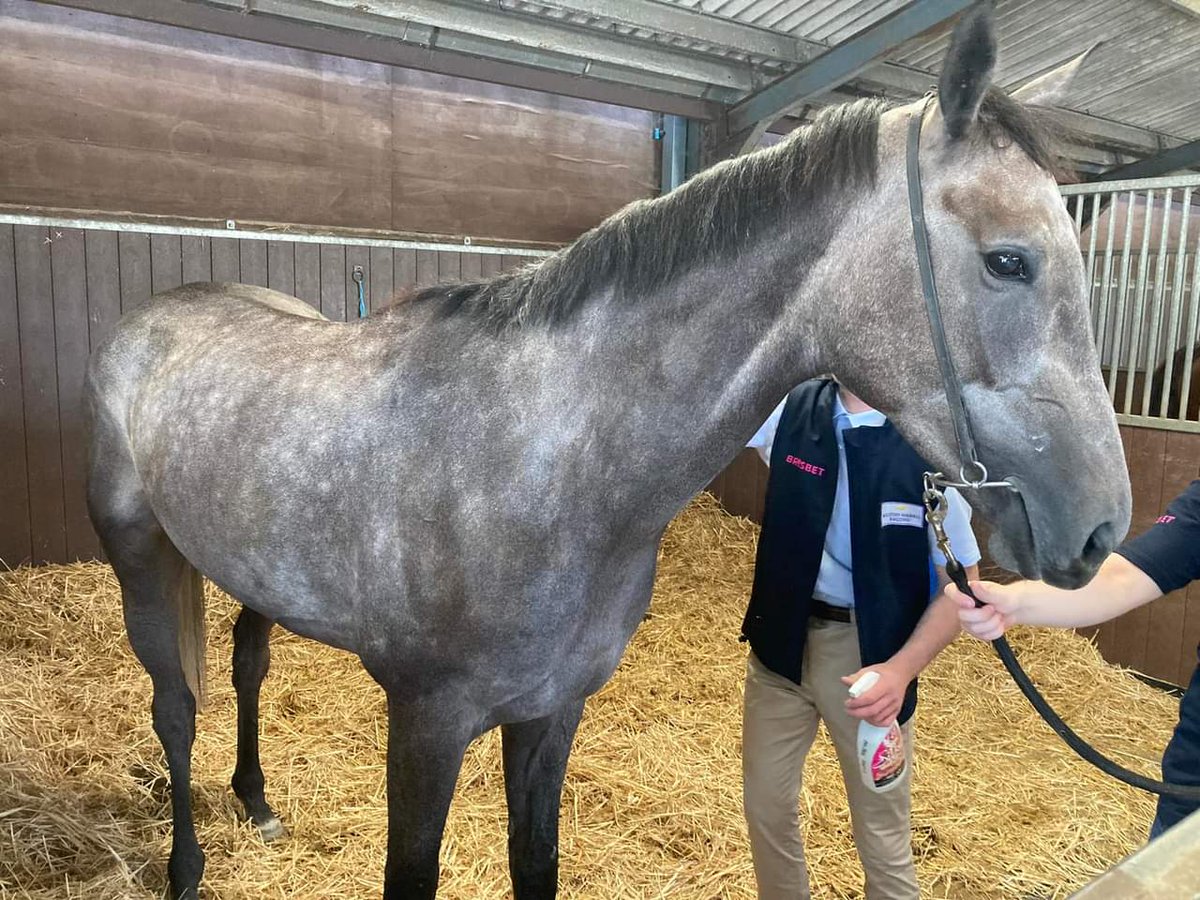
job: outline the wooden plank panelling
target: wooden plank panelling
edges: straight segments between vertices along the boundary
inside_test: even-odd
[[[1162,493],[1166,432],[1140,428],[1130,428],[1124,440],[1131,483],[1137,486],[1133,489],[1133,510],[1130,534],[1138,534],[1146,530],[1160,514],[1162,503]],[[1146,666],[1150,616],[1150,608],[1143,606],[1113,621],[1101,625],[1098,642],[1106,657],[1141,670]]]
[[[211,243],[211,258],[212,280],[216,282],[239,282],[241,277],[240,251],[237,239],[227,238],[212,238]]]
[[[320,246],[309,243],[297,243],[294,248],[295,282],[295,295],[320,311],[321,305],[320,272]]]
[[[407,293],[417,285],[416,262],[416,251],[409,249],[393,249],[394,289],[397,294]]]
[[[393,250],[381,247],[371,247],[369,255],[370,269],[370,280],[368,296],[368,307],[372,310],[387,306],[392,300],[395,292],[394,281],[394,269]]]
[[[28,476],[32,558],[35,563],[66,559],[67,548],[63,492],[62,460],[50,253],[51,237],[48,229],[34,226],[14,226],[15,261],[26,432],[26,456]]]
[[[121,314],[120,277],[118,238],[117,233],[93,230],[85,232],[85,244],[87,275],[87,294],[89,325],[89,344],[92,351],[105,340],[117,323]]]
[[[407,70],[394,70],[393,100],[395,127],[393,134],[393,229],[414,228],[448,234],[551,241],[570,241],[634,198],[655,195],[656,145],[650,138],[653,120],[641,112]]]
[[[25,414],[22,384],[21,344],[19,330],[18,302],[13,225],[0,225],[0,511],[0,565],[15,566],[28,560],[32,554],[26,446]]]
[[[461,254],[457,252],[439,251],[437,255],[438,283],[457,283],[461,281]]]
[[[74,10],[46,8],[30,3],[11,3],[0,21],[0,82],[6,86],[0,105],[7,141],[4,166],[0,167],[0,193],[10,202],[49,206],[270,221],[389,228],[391,223],[392,93],[386,66],[319,55]]]
[[[211,239],[204,236],[185,235],[181,240],[182,264],[182,273],[183,283],[208,282],[213,280],[212,272]]]
[[[480,281],[482,276],[482,254],[471,252],[465,252],[461,254],[460,275],[461,281],[468,283]]]
[[[6,124],[6,164],[0,168],[0,197],[27,205],[372,228],[528,240],[569,241],[631,200],[656,194],[658,143],[653,140],[654,113],[238,40],[94,13],[13,0],[0,18],[0,84],[0,119]]]
[[[257,286],[268,287],[268,265],[266,241],[261,240],[242,239],[238,240],[240,259],[240,282]]]
[[[155,294],[180,286],[183,282],[181,238],[177,235],[161,234],[154,234],[150,236],[151,246],[151,291]]]
[[[502,257],[498,254],[482,254],[481,267],[481,274],[484,279],[489,279],[500,273],[502,266]]]
[[[99,543],[87,514],[85,490],[86,472],[86,454],[82,403],[83,383],[89,351],[89,321],[84,231],[75,229],[56,230],[51,249],[51,264],[60,428],[66,548],[68,559],[93,559],[99,554]]]
[[[417,250],[416,257],[415,285],[419,287],[431,286],[438,283],[438,260],[436,251]]]
[[[146,301],[152,293],[150,241],[147,234],[121,232],[118,237],[121,308],[123,314],[131,311]]]
[[[292,242],[272,241],[267,243],[267,254],[268,266],[267,287],[291,295],[296,295],[295,258],[295,246]]]
[[[341,245],[329,245],[321,244],[320,249],[320,310],[326,318],[338,321],[346,321],[346,291],[347,273],[345,257],[345,247]]]

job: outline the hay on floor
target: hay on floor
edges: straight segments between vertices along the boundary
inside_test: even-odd
[[[573,753],[562,806],[561,895],[584,898],[749,898],[754,888],[740,804],[739,721],[745,647],[736,640],[750,582],[757,528],[701,497],[673,523],[666,536],[652,608],[611,683],[590,701]],[[165,879],[170,817],[164,768],[148,714],[149,686],[122,633],[118,587],[106,565],[81,564],[17,570],[0,576],[0,898],[148,898],[158,896]],[[964,637],[942,655],[925,677],[918,716],[913,838],[923,896],[962,899],[1063,897],[1142,843],[1154,806],[1151,798],[1110,781],[1073,757],[1035,716],[986,647]],[[210,595],[209,704],[199,717],[193,781],[199,836],[208,856],[205,886],[209,898],[378,896],[385,848],[384,721],[383,696],[352,656],[277,631],[262,703],[262,752],[269,796],[291,832],[287,839],[265,847],[243,822],[228,784],[236,753],[230,631],[237,607],[215,591]],[[1071,633],[1018,631],[1013,641],[1030,672],[1070,723],[1126,765],[1153,774],[1177,715],[1177,702],[1103,662],[1091,644]],[[464,900],[509,895],[498,734],[477,740],[464,763],[443,849],[442,897]],[[830,747],[822,738],[809,760],[802,809],[814,893],[819,898],[861,897],[861,872],[853,850],[843,790]]]

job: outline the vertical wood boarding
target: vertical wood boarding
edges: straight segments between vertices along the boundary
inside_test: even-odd
[[[296,295],[296,279],[295,246],[292,242],[273,241],[267,243],[267,287],[291,295]]]
[[[264,287],[269,287],[267,242],[263,240],[239,239],[240,280],[242,283]]]
[[[213,281],[212,263],[211,238],[204,236],[187,235],[182,237],[181,241],[182,263],[182,279],[185,284],[196,282]]]
[[[76,229],[55,230],[51,250],[51,274],[59,404],[59,417],[66,554],[68,558],[90,558],[99,555],[99,542],[87,515],[85,490],[86,454],[83,423],[82,392],[89,347],[89,317],[87,295],[86,247],[84,231]]]
[[[14,227],[15,262],[26,433],[25,449],[28,480],[32,560],[36,563],[65,559],[67,551],[64,501],[59,403],[50,251],[51,239],[50,229],[37,226],[19,225]]]
[[[26,446],[25,411],[24,405],[15,257],[14,226],[5,224],[0,226],[0,512],[0,565],[13,566],[31,557],[30,504]]]
[[[321,307],[320,276],[320,246],[309,243],[296,243],[294,248],[295,295],[319,311]]]

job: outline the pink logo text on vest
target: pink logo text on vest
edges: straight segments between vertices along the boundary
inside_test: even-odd
[[[785,456],[785,462],[796,467],[801,470],[808,473],[819,477],[824,475],[825,471],[824,467],[814,465],[792,455]]]
[[[1155,522],[1157,524],[1168,524],[1174,521],[1176,517],[1172,515],[1163,515],[1156,519]]]

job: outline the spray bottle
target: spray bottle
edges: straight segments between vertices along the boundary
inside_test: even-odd
[[[864,719],[859,722],[856,745],[857,757],[862,778],[867,787],[878,793],[883,793],[892,789],[901,781],[907,767],[903,734],[896,720],[885,726],[875,726]],[[874,671],[867,671],[848,688],[850,696],[856,698],[870,690],[879,680],[879,674]]]

